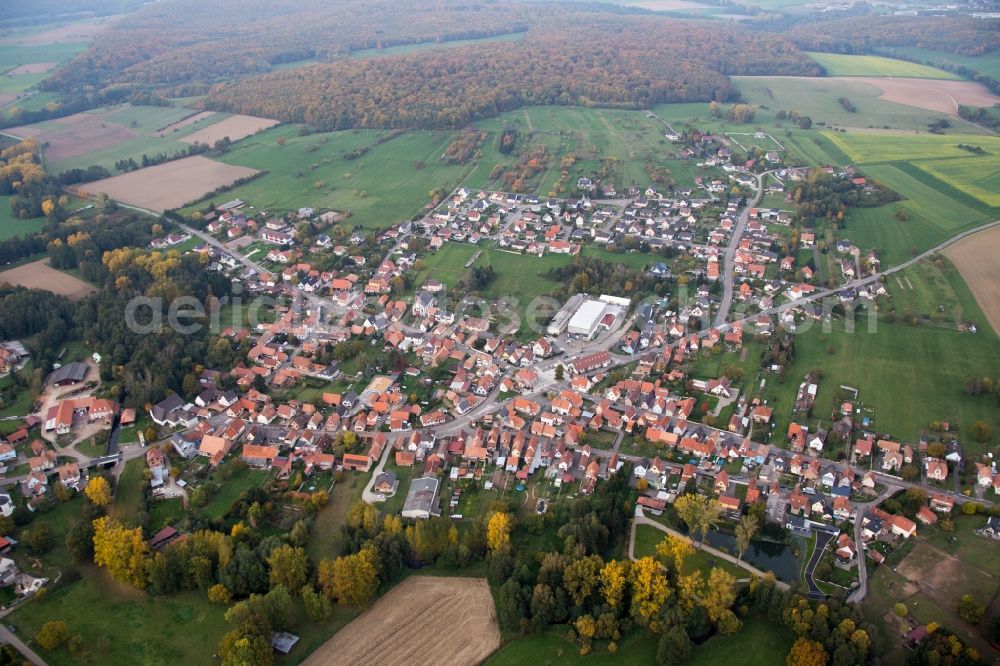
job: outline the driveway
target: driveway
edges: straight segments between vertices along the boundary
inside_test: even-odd
[[[809,597],[816,599],[825,598],[825,594],[818,586],[813,578],[813,574],[815,569],[823,555],[826,546],[833,537],[829,532],[815,530],[816,538],[816,546],[812,556],[806,567],[804,574],[805,580],[809,590]]]

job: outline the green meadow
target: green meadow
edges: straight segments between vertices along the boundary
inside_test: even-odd
[[[992,136],[979,136],[889,133],[867,132],[848,132],[844,133],[826,132],[825,136],[853,160],[858,164],[900,161],[909,161],[957,157],[969,157],[971,153],[958,147],[961,144],[980,146],[992,156],[1000,156],[1000,137]]]
[[[774,113],[781,109],[787,112],[794,110],[812,119],[814,129],[824,123],[841,127],[878,128],[926,131],[929,122],[943,118],[943,114],[878,99],[883,92],[877,87],[864,81],[847,79],[788,77],[732,77],[733,82],[747,102],[758,106],[757,124],[774,122]],[[976,134],[983,134],[984,130],[959,119],[948,117],[954,131]],[[838,102],[841,97],[847,98],[855,108],[855,112],[848,111]],[[794,121],[785,121],[785,126],[796,129]],[[701,114],[707,116],[707,108],[703,104]]]
[[[450,132],[415,131],[378,143],[388,136],[385,130],[352,130],[301,136],[297,127],[277,127],[241,141],[219,159],[225,162],[264,170],[266,174],[225,194],[226,198],[240,198],[253,204],[257,209],[270,211],[291,210],[304,206],[351,211],[351,223],[370,228],[385,228],[415,216],[429,201],[429,192],[438,187],[448,193],[463,180],[471,167],[446,165],[439,159],[453,136]],[[354,159],[348,158],[352,152],[367,150],[366,154]]]
[[[997,341],[980,310],[976,308],[965,313],[965,319],[977,323],[978,333],[960,332],[954,328],[934,325],[914,325],[877,321],[877,333],[868,332],[868,317],[859,314],[855,332],[845,332],[842,320],[835,320],[830,331],[824,331],[818,324],[796,335],[796,356],[783,381],[770,374],[761,397],[769,398],[777,420],[775,441],[782,439],[787,427],[799,382],[812,369],[821,368],[823,374],[814,409],[816,417],[827,418],[837,400],[839,387],[845,385],[860,389],[859,400],[874,410],[874,429],[898,438],[914,441],[932,420],[945,420],[958,427],[958,435],[968,451],[985,450],[997,441],[996,434],[988,444],[977,443],[968,435],[971,424],[983,419],[996,433],[1000,432],[1000,419],[993,396],[968,396],[963,389],[967,377],[1000,376],[1000,358],[995,353]]]
[[[932,65],[957,67],[965,67],[994,78],[1000,78],[1000,51],[995,51],[979,56],[966,56],[953,53],[929,50],[916,47],[894,47],[890,49],[882,49],[887,55],[895,55],[928,63]]]
[[[933,67],[891,58],[866,55],[849,55],[815,52],[807,52],[809,56],[823,67],[829,76],[876,76],[939,79],[960,79],[957,75]]]

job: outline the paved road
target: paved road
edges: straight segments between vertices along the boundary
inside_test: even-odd
[[[665,533],[687,539],[689,537],[660,523],[645,516],[642,507],[636,506],[635,515],[632,526],[629,545],[629,558],[635,561],[634,550],[635,533],[637,525],[647,525],[655,528]],[[766,573],[744,561],[740,561],[736,557],[716,549],[706,544],[701,544],[698,548],[720,559],[727,561],[760,577],[764,577]],[[783,590],[789,589],[789,584],[781,581],[776,581],[776,585]]]
[[[364,502],[371,504],[377,501],[375,493],[371,490],[377,477],[382,473],[386,462],[394,447],[390,443],[386,443],[381,457],[378,463],[372,472],[370,477],[362,493],[362,498]]]
[[[757,206],[763,194],[763,178],[765,174],[752,174],[757,182],[756,192],[753,198],[743,209],[739,215],[725,251],[722,268],[723,292],[719,307],[716,315],[715,326],[720,326],[725,323],[730,311],[732,304],[735,277],[734,266],[735,255],[749,219],[750,209]]]
[[[813,577],[814,571],[822,556],[827,544],[831,541],[833,537],[830,533],[821,530],[817,530],[813,532],[816,536],[816,547],[804,571],[804,578],[809,590],[809,596],[813,598],[825,598],[825,594],[817,585]]]
[[[859,580],[859,585],[851,593],[848,598],[848,602],[861,603],[867,594],[867,577],[866,558],[865,553],[862,547],[863,542],[862,527],[866,511],[866,506],[858,506],[854,518],[854,539],[857,550],[857,561]]]
[[[26,644],[3,623],[0,623],[0,643],[6,643],[15,647],[22,655],[26,659],[35,666],[46,666],[46,662]],[[4,618],[18,606],[13,607],[9,607],[0,612],[0,621]]]

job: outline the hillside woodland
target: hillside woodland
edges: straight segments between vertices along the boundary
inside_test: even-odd
[[[790,32],[789,38],[802,48],[808,50],[852,54],[871,53],[878,47],[893,47],[910,46],[971,56],[983,55],[1000,48],[1000,21],[974,19],[970,17],[917,16],[854,16],[848,18],[811,23],[799,26]]]
[[[286,70],[215,87],[206,103],[209,108],[267,116],[328,130],[352,127],[455,127],[528,104],[572,104],[644,109],[657,103],[726,100],[736,97],[727,75],[775,74],[816,75],[820,69],[782,37],[747,34],[736,28],[647,17],[605,17],[603,22],[581,20],[552,31],[531,30],[517,49],[505,43],[492,43],[369,60],[343,59],[333,63]]]

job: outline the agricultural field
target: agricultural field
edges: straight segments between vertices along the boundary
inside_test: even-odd
[[[44,154],[47,170],[54,174],[73,168],[86,168],[93,165],[101,165],[113,173],[117,161],[131,158],[140,163],[143,154],[154,156],[158,154],[172,155],[189,149],[189,144],[176,140],[186,133],[196,131],[205,125],[186,127],[184,131],[163,135],[158,131],[198,112],[185,108],[120,105],[90,111],[31,125],[15,127],[5,130],[8,134],[24,138],[33,137],[45,145]],[[41,101],[49,93],[39,93],[26,97],[25,101]],[[208,120],[221,123],[228,116],[216,113]]]
[[[1000,336],[1000,265],[995,261],[1000,245],[1000,228],[994,227],[970,236],[947,248],[943,253],[954,263],[972,294],[996,333]]]
[[[350,211],[350,223],[373,229],[389,227],[415,215],[429,202],[429,192],[437,187],[448,192],[459,184],[470,170],[468,166],[443,164],[439,159],[453,136],[447,132],[410,132],[385,141],[388,132],[381,130],[354,130],[300,136],[296,127],[276,127],[242,141],[219,158],[226,163],[267,171],[264,175],[227,193],[226,198],[239,198],[252,204],[258,209],[271,211],[294,210],[304,206]],[[351,159],[356,150],[365,154]]]
[[[1000,154],[1000,137],[922,134],[918,135],[874,132],[827,132],[823,134],[857,164],[925,160],[945,158],[963,158],[972,159],[969,152],[958,147],[959,144],[970,144],[979,146],[990,155],[980,162],[985,165],[989,158]]]
[[[418,660],[428,663],[479,663],[500,646],[500,635],[496,620],[493,599],[486,581],[481,579],[411,576],[382,597],[366,612],[349,624],[307,658],[303,663],[316,666],[331,663],[379,663],[391,666],[403,666]],[[428,641],[427,636],[434,636],[434,641]]]
[[[928,66],[885,57],[862,55],[849,55],[815,52],[806,52],[826,70],[828,76],[859,76],[870,77],[875,76],[959,80],[958,76],[948,72]]]
[[[103,193],[117,201],[158,212],[179,207],[198,199],[206,193],[255,174],[256,170],[226,164],[198,155],[168,162],[82,185],[77,189],[93,194]]]
[[[981,84],[967,81],[892,78],[858,77],[858,80],[874,85],[882,91],[880,98],[888,102],[892,102],[949,115],[958,118],[958,105],[983,106],[991,106],[998,103],[1000,99]]]
[[[848,238],[859,247],[877,249],[884,268],[910,258],[913,253],[933,246],[960,232],[992,220],[995,215],[975,200],[966,201],[962,193],[949,191],[947,186],[904,164],[880,164],[863,167],[863,172],[903,196],[903,200],[878,208],[854,209],[848,214],[846,229],[838,232],[839,237]]]
[[[915,166],[955,188],[965,192],[987,205],[996,208],[1000,207],[1000,149],[988,156],[980,156],[955,159],[916,162]],[[1000,148],[1000,143],[992,148]]]
[[[845,77],[841,78],[765,77],[732,77],[733,82],[747,102],[759,106],[755,124],[777,124],[773,114],[779,110],[789,111],[795,109],[812,119],[814,129],[820,124],[850,128],[878,128],[926,131],[929,122],[942,118],[945,114],[932,112],[925,109],[881,98],[886,80]],[[954,131],[981,134],[986,131],[955,117],[947,117]],[[857,110],[850,113],[838,100],[842,97],[848,99]],[[785,121],[783,125],[798,130],[794,121]],[[701,115],[708,116],[706,105],[701,105]],[[781,135],[774,134],[779,140],[784,141]],[[925,79],[919,84],[929,84]]]
[[[178,140],[190,144],[200,143],[208,145],[213,145],[218,141],[228,137],[233,142],[237,141],[277,125],[280,122],[275,120],[244,115],[230,115]]]
[[[932,65],[958,67],[966,67],[987,76],[1000,79],[1000,51],[996,51],[980,56],[966,56],[953,53],[929,50],[916,47],[895,47],[891,49],[885,49],[886,54],[922,61]]]
[[[6,283],[33,289],[45,289],[68,297],[75,300],[86,296],[96,290],[93,286],[65,272],[54,269],[49,264],[48,259],[43,259],[0,272],[0,284]]]

